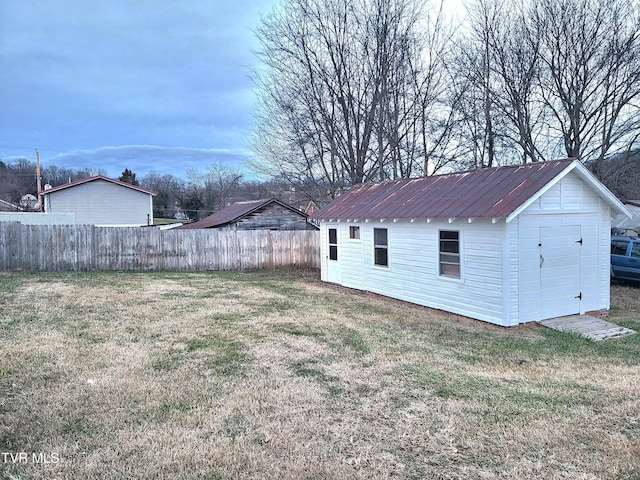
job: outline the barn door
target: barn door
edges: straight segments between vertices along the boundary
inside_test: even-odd
[[[327,281],[335,283],[340,283],[340,268],[338,248],[338,235],[337,228],[328,228],[327,233],[327,240],[328,244],[327,253],[328,251],[327,260]]]
[[[543,319],[580,313],[580,303],[582,299],[581,284],[581,258],[582,238],[580,225],[556,227],[540,227],[540,308]]]

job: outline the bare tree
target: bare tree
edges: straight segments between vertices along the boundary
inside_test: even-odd
[[[442,4],[421,6],[416,0],[285,0],[281,7],[264,20],[258,34],[262,64],[255,74],[260,98],[253,144],[263,170],[304,188],[312,199],[332,195],[359,182],[425,175],[441,169],[478,168],[498,165],[542,161],[563,156],[580,158],[604,181],[613,173],[603,164],[609,157],[623,155],[632,160],[640,138],[640,5],[626,0],[476,0],[469,7],[465,25],[455,34],[444,19]]]
[[[640,131],[640,16],[638,4],[621,0],[476,0],[469,9],[466,30],[459,40],[459,49],[454,62],[457,66],[457,88],[461,95],[460,112],[467,126],[463,139],[469,147],[471,164],[480,167],[507,163],[540,161],[564,156],[581,158],[602,180],[609,169],[603,169],[603,162],[611,155],[632,151],[637,144]]]
[[[260,97],[253,145],[267,170],[276,170],[283,177],[299,184],[325,188],[331,194],[367,180],[404,177],[422,173],[424,150],[420,143],[420,114],[427,108],[420,88],[424,79],[414,71],[423,52],[419,49],[421,11],[416,0],[286,0],[280,8],[265,19],[257,33],[261,44],[258,55],[263,64],[255,74]]]
[[[546,106],[553,116],[552,131],[556,131],[567,156],[578,158],[588,163],[596,175],[601,176],[603,161],[611,154],[628,150],[637,143],[640,126],[640,8],[637,3],[624,0],[534,0],[528,16],[530,20],[529,28],[540,41],[540,69],[539,78]]]
[[[214,162],[203,171],[189,169],[187,172],[191,186],[194,191],[199,191],[202,202],[201,208],[210,213],[221,209],[233,202],[242,182],[243,174],[219,162]]]
[[[490,167],[497,165],[497,147],[501,133],[500,128],[502,121],[497,104],[498,93],[497,86],[500,82],[496,73],[495,57],[493,49],[501,17],[504,13],[503,2],[491,0],[479,0],[468,6],[466,28],[458,40],[455,56],[452,62],[455,80],[455,87],[461,100],[457,105],[463,120],[460,140],[466,144],[468,153],[467,167],[476,168]]]
[[[455,96],[451,94],[451,73],[447,68],[447,58],[450,53],[453,28],[444,11],[444,1],[417,8],[412,4],[402,4],[404,15],[396,15],[393,30],[398,43],[403,42],[398,48],[390,49],[394,54],[380,60],[386,69],[381,76],[381,103],[379,111],[379,127],[386,135],[378,135],[380,178],[405,178],[431,174],[454,162],[457,156],[458,145],[454,140],[455,124],[458,119]],[[410,28],[403,24],[403,19],[412,21]],[[386,38],[381,33],[374,38]],[[383,160],[386,166],[383,170]]]
[[[180,213],[186,192],[186,186],[184,181],[170,174],[160,174],[155,172],[151,172],[142,178],[140,182],[142,186],[156,192],[156,196],[153,197],[153,201],[154,217],[174,217],[175,213]]]
[[[411,0],[399,0],[392,2],[385,0],[371,0],[375,13],[369,20],[368,35],[376,44],[372,69],[376,69],[379,82],[379,97],[376,122],[377,160],[380,180],[411,177],[422,165],[417,123],[421,98],[415,86],[416,67],[423,52],[424,35],[421,30],[423,17],[421,9],[417,3]]]
[[[359,10],[360,4],[356,1],[288,0],[264,22],[257,34],[263,47],[259,53],[266,71],[258,76],[261,106],[258,118],[260,127],[255,145],[260,156],[272,161],[283,175],[301,180],[305,178],[325,179],[332,190],[339,190],[350,184],[362,182],[365,177],[368,147],[373,130],[376,103],[375,82],[366,62],[367,50],[372,48],[365,36],[365,18]]]
[[[640,202],[640,149],[619,154],[612,157],[602,164],[602,174],[603,180],[609,189],[617,196],[624,201]]]
[[[516,9],[513,1],[500,4],[500,14],[494,18],[491,25],[486,25],[488,48],[492,60],[491,68],[495,75],[496,83],[493,87],[494,104],[505,120],[501,134],[507,143],[514,147],[522,163],[544,161],[549,150],[545,133],[547,129],[548,119],[542,96],[541,86],[538,80],[540,67],[540,40],[536,32],[527,27],[527,17],[525,13]]]

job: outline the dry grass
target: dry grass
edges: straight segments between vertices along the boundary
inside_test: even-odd
[[[597,343],[535,326],[505,329],[388,299],[322,284],[314,272],[276,272],[179,274],[175,273],[97,273],[67,274],[0,273],[0,477],[33,479],[120,478],[224,478],[325,479],[346,478],[618,479],[640,477],[639,385],[640,335]],[[613,289],[611,321],[640,330],[640,287],[617,285]],[[28,452],[28,462],[13,463],[6,453]],[[35,463],[30,455],[43,453],[59,462]]]

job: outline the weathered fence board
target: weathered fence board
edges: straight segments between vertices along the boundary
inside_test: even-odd
[[[102,270],[169,270],[178,271],[235,270],[297,266],[320,268],[320,240],[318,231],[218,230],[163,230],[152,228],[118,228],[96,227],[89,225],[23,225],[18,222],[0,222],[0,270],[71,271]]]

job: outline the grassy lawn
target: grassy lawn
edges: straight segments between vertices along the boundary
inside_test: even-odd
[[[640,478],[640,334],[598,343],[531,325],[508,330],[442,312],[320,283],[317,272],[267,271],[243,273],[78,273],[70,274],[0,273],[0,477],[21,479],[226,478],[320,479],[376,478],[455,479],[623,479]],[[611,321],[640,331],[640,287],[613,285]]]

